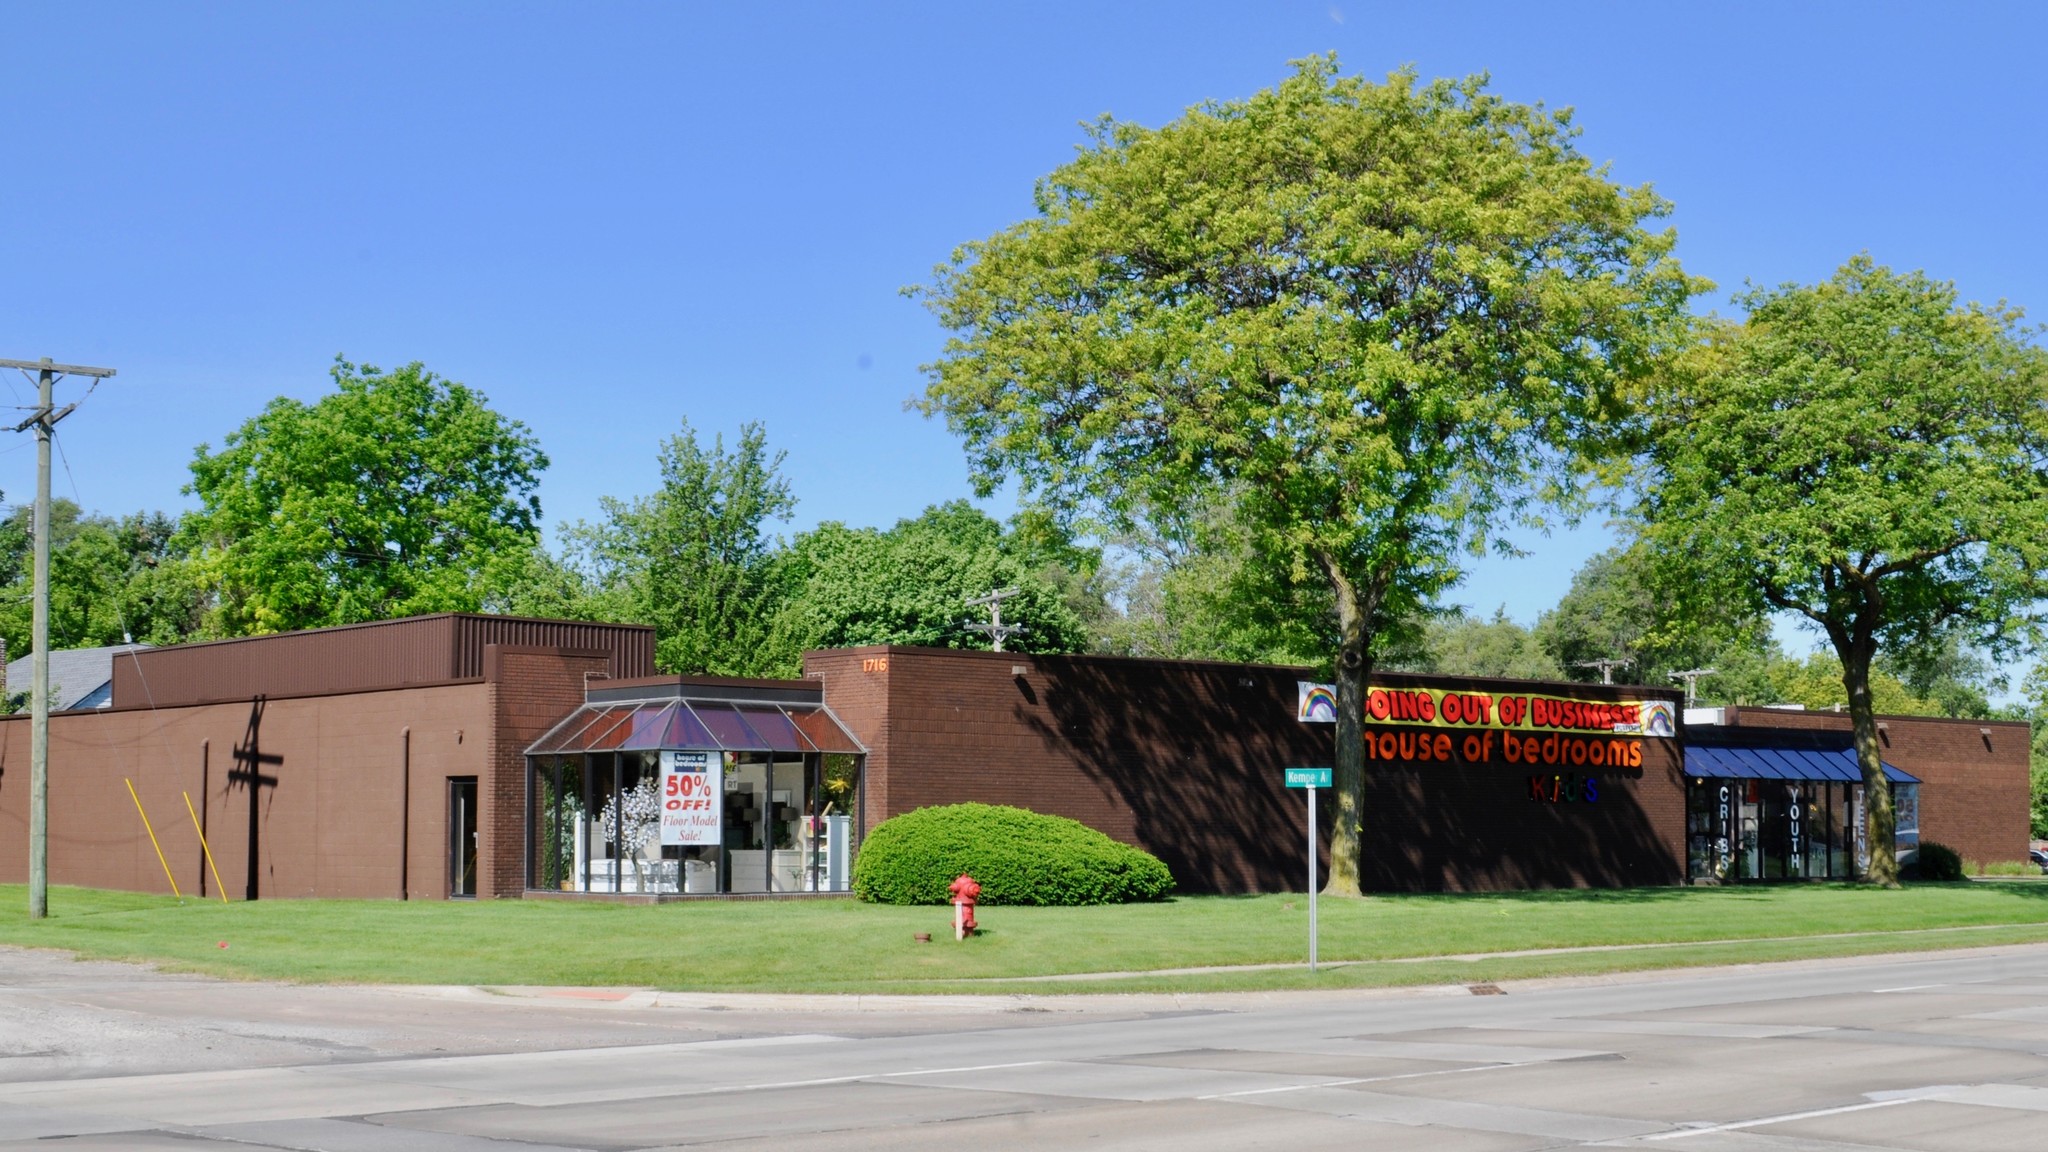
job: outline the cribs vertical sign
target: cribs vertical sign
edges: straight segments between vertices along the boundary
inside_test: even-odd
[[[720,753],[703,751],[662,751],[661,758],[661,806],[660,843],[667,845],[717,845],[721,843],[722,785],[722,762]]]

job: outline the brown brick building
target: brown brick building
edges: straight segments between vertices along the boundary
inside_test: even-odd
[[[523,892],[524,748],[583,700],[585,679],[652,672],[653,630],[644,627],[443,615],[271,636],[126,652],[117,657],[110,707],[54,714],[50,722],[49,873],[53,883],[165,892],[171,887],[137,813],[136,798],[150,818],[181,892],[206,895],[437,898],[458,892],[512,897]],[[0,880],[25,881],[30,724],[25,714],[0,723]],[[215,885],[193,825],[197,816],[221,879]]]
[[[1304,797],[1282,785],[1284,767],[1331,764],[1333,725],[1300,722],[1302,669],[1082,656],[1029,656],[885,646],[807,653],[801,682],[652,676],[653,634],[643,627],[448,615],[120,654],[109,706],[51,717],[50,875],[54,883],[167,892],[170,887],[123,781],[132,781],[181,890],[194,895],[422,898],[570,891],[648,897],[664,893],[830,891],[863,829],[915,807],[977,799],[1069,816],[1161,856],[1188,892],[1299,890]],[[1436,890],[1675,884],[1690,880],[1839,876],[1854,869],[1858,786],[1849,779],[1846,717],[1759,709],[1699,712],[1685,725],[1676,693],[1648,688],[1379,676],[1370,703],[1363,873],[1371,888]],[[1886,717],[1884,758],[1919,811],[1918,834],[1985,861],[2025,858],[2029,776],[2025,725]],[[29,722],[0,719],[0,881],[25,879]],[[713,799],[712,839],[674,841],[648,821],[672,776],[689,770]],[[213,850],[218,886],[200,851],[194,816]]]
[[[1216,892],[1296,891],[1306,882],[1301,843],[1306,801],[1283,784],[1283,768],[1332,764],[1333,725],[1299,722],[1297,685],[1308,673],[1296,668],[1082,656],[1036,656],[881,646],[807,654],[804,673],[824,681],[827,700],[866,746],[870,812],[892,813],[967,800],[1009,804],[1071,817],[1160,856],[1186,890]],[[1392,740],[1393,757],[1369,759],[1364,826],[1364,882],[1381,889],[1468,889],[1669,884],[1680,881],[1685,804],[1676,740],[1640,739],[1641,763],[1603,765],[1512,762],[1498,734],[1464,757],[1464,737],[1494,731],[1484,722],[1429,733],[1451,740],[1449,760],[1401,753],[1404,728],[1374,723],[1369,732]],[[1535,687],[1589,701],[1678,700],[1671,692],[1590,685],[1550,685],[1390,675],[1376,678],[1375,688],[1513,698]],[[1558,801],[1531,801],[1532,775],[1556,785]],[[1576,800],[1563,799],[1564,776],[1577,779]],[[1591,778],[1596,801],[1583,799]]]
[[[1857,795],[1846,716],[1756,709],[1694,711],[1715,724],[1686,725],[1678,692],[1655,688],[1381,675],[1373,687],[1442,705],[1445,695],[1593,706],[1660,704],[1673,736],[1615,732],[1607,712],[1555,722],[1534,711],[1508,725],[1499,711],[1441,722],[1393,715],[1368,723],[1369,757],[1363,827],[1365,884],[1384,890],[1446,890],[1674,884],[1690,880],[1844,877],[1853,873],[1857,843],[1848,819]],[[880,646],[806,654],[804,674],[824,681],[825,697],[867,748],[869,818],[965,800],[1012,804],[1071,817],[1161,856],[1187,891],[1244,892],[1300,889],[1303,798],[1283,787],[1283,767],[1331,764],[1333,727],[1296,719],[1303,669],[1085,656],[1038,656]],[[2028,843],[2027,725],[1886,716],[1880,729],[1895,784],[1919,796],[1918,834],[1981,860],[2025,860]],[[1724,774],[1693,756],[1695,739],[1760,763]],[[1721,871],[1693,866],[1700,837],[1729,839]],[[1709,829],[1720,784],[1734,785],[1725,829]]]

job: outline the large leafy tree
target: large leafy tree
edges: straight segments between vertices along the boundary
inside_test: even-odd
[[[1859,256],[1822,284],[1753,291],[1740,298],[1748,319],[1691,356],[1658,398],[1645,531],[1666,555],[1685,556],[1684,577],[1670,588],[1722,612],[1729,606],[1794,612],[1825,635],[1838,661],[1866,787],[1872,881],[1895,885],[1894,815],[1881,767],[1872,688],[1872,667],[1881,650],[1909,651],[1958,628],[1993,646],[2032,625],[2048,550],[2048,362],[2013,309],[1959,303],[1953,286],[1916,273],[1898,274]]]
[[[1336,646],[1327,586],[1293,582],[1258,561],[1228,499],[1217,500],[1118,534],[1101,576],[1109,608],[1097,621],[1093,645],[1098,651],[1144,657],[1326,666]]]
[[[1563,679],[1561,670],[1539,643],[1536,635],[1508,617],[1503,605],[1490,618],[1474,616],[1461,608],[1430,619],[1420,635],[1416,651],[1384,660],[1382,665],[1391,669],[1455,676],[1547,680]]]
[[[770,521],[787,520],[796,503],[780,470],[784,454],[770,451],[762,425],[747,423],[730,449],[720,435],[705,445],[687,421],[659,449],[660,486],[651,494],[629,500],[604,499],[604,521],[567,530],[575,564],[567,568],[539,559],[528,566],[523,586],[544,604],[548,595],[581,603],[568,614],[645,622],[657,628],[656,664],[668,672],[758,676],[774,669],[767,643],[776,606],[769,574],[774,542],[764,531]]]
[[[1569,460],[1629,411],[1623,399],[1698,290],[1669,256],[1675,237],[1645,228],[1668,207],[1647,188],[1620,188],[1576,149],[1570,115],[1505,101],[1480,78],[1422,83],[1402,72],[1382,84],[1341,76],[1333,56],[1302,61],[1284,82],[1247,100],[1199,106],[1160,130],[1104,118],[1078,156],[1038,184],[1036,217],[961,248],[921,293],[951,335],[920,403],[963,435],[980,491],[1017,477],[1025,494],[1061,508],[1095,507],[1110,524],[1193,507],[1227,492],[1255,560],[1279,581],[1323,584],[1332,607],[1339,706],[1331,893],[1358,893],[1363,799],[1362,703],[1379,640],[1412,622],[1459,575],[1462,555],[1500,543],[1498,530],[1548,497],[1570,498],[1578,482]]]
[[[281,396],[226,438],[220,450],[197,449],[187,490],[201,501],[182,526],[216,598],[214,627],[229,636],[332,625],[442,611],[476,610],[512,577],[537,543],[538,500],[533,494],[547,461],[526,426],[489,408],[482,393],[411,364],[390,372],[338,360],[331,373],[335,391],[310,404]]]
[[[1683,557],[1655,557],[1649,544],[1639,540],[1590,557],[1574,576],[1570,587],[1555,607],[1541,616],[1535,630],[1536,639],[1568,678],[1597,682],[1603,676],[1595,661],[1624,660],[1628,663],[1611,671],[1618,682],[1668,686],[1671,672],[1711,667],[1716,673],[1698,682],[1700,703],[1775,703],[1771,669],[1782,659],[1767,616],[1755,610],[1723,611],[1703,619],[1685,619],[1658,586],[1656,566],[1682,567]]]
[[[1062,588],[1074,570],[1089,560],[1056,543],[1048,549],[1042,531],[1012,531],[964,501],[951,501],[885,530],[851,528],[831,522],[799,536],[777,560],[781,601],[775,626],[775,650],[790,671],[806,649],[888,643],[932,647],[986,649],[989,639],[966,625],[985,616],[964,601],[1000,588],[1018,589],[1002,606],[1005,622],[1022,624],[1026,630],[1005,642],[1008,650],[1037,653],[1077,652],[1087,646],[1087,628]]]
[[[54,499],[51,506],[50,631],[53,646],[60,649],[120,644],[129,640],[153,644],[177,643],[201,632],[204,597],[193,567],[176,542],[177,520],[159,511],[118,517],[85,513],[71,500]],[[30,651],[32,603],[32,507],[15,505],[0,521],[0,631],[9,653],[17,657]]]

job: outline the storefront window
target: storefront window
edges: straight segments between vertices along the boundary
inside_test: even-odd
[[[822,702],[742,700],[689,697],[586,703],[529,746],[528,884],[537,889],[645,895],[843,891],[850,887],[850,866],[861,813],[861,746]]]
[[[1687,873],[1693,880],[1818,879],[1852,879],[1856,876],[1861,787],[1837,781],[1797,781],[1696,777],[1687,782]]]
[[[528,886],[544,890],[648,895],[847,891],[859,795],[860,757],[851,754],[699,753],[717,758],[720,780],[718,844],[661,844],[661,750],[529,757]]]
[[[1688,875],[1695,880],[1729,880],[1733,861],[1732,829],[1737,781],[1723,778],[1693,779],[1688,791]]]

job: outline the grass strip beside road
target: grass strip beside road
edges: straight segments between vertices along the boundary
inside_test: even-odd
[[[134,960],[227,977],[327,982],[654,987],[665,990],[834,993],[1202,991],[1456,983],[2048,940],[2048,885],[1976,883],[1884,890],[1848,885],[1386,896],[1320,902],[1323,959],[1369,962],[1339,968],[1159,975],[1157,969],[1292,963],[1305,956],[1306,905],[1301,896],[1185,897],[1153,905],[1074,909],[984,908],[984,934],[965,944],[950,940],[950,908],[884,908],[842,900],[680,902],[653,906],[555,900],[438,902],[270,900],[231,904],[87,889],[54,888],[48,921],[27,921],[25,888],[0,885],[0,943],[66,949],[93,958]],[[1113,980],[1011,984],[1023,978],[1085,972],[1135,973]],[[1451,959],[1463,955],[1598,947],[1609,951]]]

